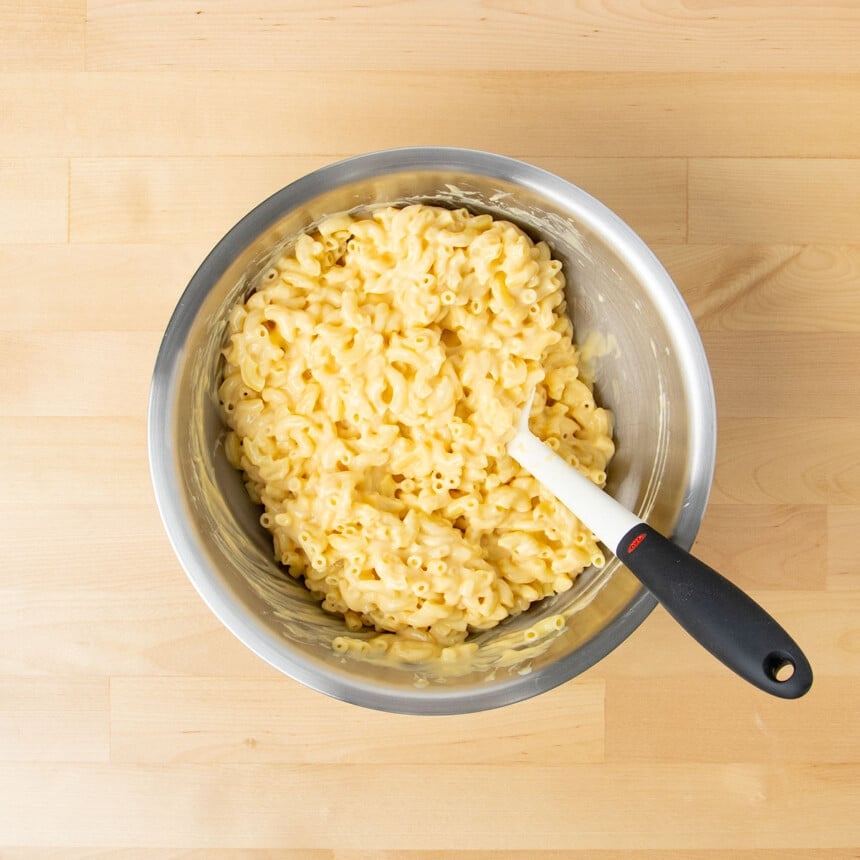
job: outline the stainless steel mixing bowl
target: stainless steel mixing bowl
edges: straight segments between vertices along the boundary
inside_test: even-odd
[[[529,612],[477,637],[478,653],[468,665],[419,667],[348,659],[332,651],[331,640],[345,631],[341,621],[321,612],[302,585],[286,576],[273,561],[271,538],[259,524],[260,511],[248,499],[240,476],[226,461],[216,392],[227,312],[235,301],[248,295],[261,271],[300,232],[327,214],[385,203],[425,202],[489,213],[515,222],[535,238],[545,239],[565,267],[569,305],[578,343],[584,345],[599,401],[614,412],[617,453],[609,469],[609,492],[661,531],[689,549],[700,525],[710,488],[715,454],[715,408],[709,368],[696,327],[679,293],[657,259],[631,229],[596,199],[555,175],[519,161],[484,152],[424,146],[373,153],[328,166],[292,183],[256,207],[220,241],[193,277],[169,322],[154,370],[148,418],[149,453],[156,497],[168,535],[188,576],[210,608],[241,641],[282,672],[319,691],[364,706],[403,713],[437,714],[476,711],[509,704],[547,690],[587,670],[627,637],[656,605],[654,599],[613,556],[602,570],[586,570],[571,591],[534,606]],[[523,635],[537,621],[561,615],[565,626],[533,642]]]

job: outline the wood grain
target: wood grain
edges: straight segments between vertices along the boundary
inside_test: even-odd
[[[860,418],[860,382],[845,377],[843,370],[860,356],[860,334],[839,332],[810,334],[794,332],[705,332],[703,339],[708,358],[717,368],[713,374],[718,409],[720,417],[737,418],[745,416],[795,418],[801,413],[832,418]]]
[[[83,296],[87,298],[86,332],[163,332],[182,291],[212,245],[82,245],[56,244],[0,245],[0,279],[14,299],[5,310],[0,328],[3,332],[82,332],[79,316]]]
[[[809,6],[746,4],[682,4],[673,0],[644,4],[569,3],[547,0],[525,6],[512,0],[420,3],[382,0],[354,5],[330,3],[315,5],[258,0],[242,8],[211,0],[179,8],[168,0],[135,5],[131,10],[110,0],[92,0],[88,3],[87,68],[105,70],[181,67],[213,69],[301,69],[315,66],[340,69],[400,69],[438,71],[440,54],[459,69],[619,70],[678,71],[771,70],[860,71],[860,63],[852,46],[860,36],[860,10],[851,4],[831,3]],[[257,49],[250,57],[235,36],[238,29],[254,40]],[[336,36],[348,31],[353,37],[344,41]]]
[[[744,243],[757,242],[790,243],[805,242],[860,243],[860,159],[778,159],[723,158],[690,159],[689,176],[689,241],[693,243]],[[827,200],[825,211],[809,200]]]
[[[108,679],[104,677],[25,678],[0,676],[0,756],[4,762],[108,762],[109,753],[110,720],[109,713]]]
[[[58,363],[55,351],[58,338],[55,332],[0,332],[0,362],[20,361],[21,371],[10,380],[0,394],[0,414],[19,416],[145,416],[146,393],[161,337],[161,332],[67,332],[62,335],[63,360]]]
[[[860,4],[846,0],[650,0],[639,2],[305,0],[0,0],[0,547],[0,858],[237,860],[842,860],[860,857],[860,686],[860,384]],[[587,673],[539,697],[500,710],[457,717],[419,718],[364,711],[303,687],[260,660],[221,625],[185,577],[162,526],[149,480],[145,418],[151,371],[161,335],[187,282],[216,241],[258,201],[317,166],[373,149],[420,144],[469,146],[520,157],[565,177],[609,205],[652,245],[689,304],[709,356],[718,404],[717,465],[711,498],[694,551],[754,596],[807,652],[816,676],[811,692],[797,703],[774,700],[738,680],[658,607],[629,638]]]
[[[701,331],[818,333],[860,332],[860,304],[856,301],[860,283],[860,247],[825,245],[686,245],[656,246],[656,251],[682,292]]]
[[[364,763],[370,768],[386,764],[412,764],[421,768],[432,765],[533,764],[554,765],[602,761],[604,756],[604,683],[599,680],[582,680],[536,699],[494,711],[450,719],[444,717],[413,721],[398,715],[371,713],[356,721],[353,706],[337,703],[322,716],[314,707],[319,695],[289,682],[273,684],[268,680],[180,677],[114,677],[111,682],[111,761],[125,763],[215,762]],[[563,739],[556,729],[562,721],[569,727]]]
[[[48,417],[37,419],[12,415],[0,422],[0,467],[4,475],[4,492],[0,507],[43,507],[47,499],[56,504],[79,506],[108,506],[118,500],[117,487],[121,485],[124,499],[152,499],[145,444],[146,437],[142,405],[139,418],[115,418],[108,420],[89,417]]]
[[[720,444],[718,450],[712,502],[731,501],[758,504],[778,503],[797,504],[857,504],[860,500],[860,454],[856,442],[860,433],[860,419],[816,418],[800,421],[761,417],[722,418],[719,423]]]
[[[294,684],[263,663],[219,624],[183,577],[177,562],[159,575],[142,580],[136,586],[99,588],[86,576],[80,589],[66,588],[45,596],[45,589],[36,585],[0,587],[0,675],[173,675],[211,677],[213,654],[217,655],[217,677],[271,678],[271,684]],[[832,593],[767,589],[749,592],[801,642],[819,674],[852,679],[860,675],[860,633],[857,622],[860,602],[855,591]],[[701,674],[731,677],[727,669],[693,642],[662,609],[657,609],[632,638],[610,654],[593,673],[596,678]],[[316,708],[324,709],[329,703],[317,693]]]
[[[856,547],[858,532],[860,528],[860,506],[845,505],[847,506],[829,506],[828,511],[828,548],[827,589],[837,591],[860,590],[860,563]]]
[[[160,766],[10,763],[0,774],[0,790],[7,797],[8,839],[12,844],[142,846],[313,847],[319,844],[321,826],[330,847],[444,848],[453,851],[481,847],[527,849],[539,832],[543,848],[564,848],[574,832],[582,848],[601,846],[611,837],[621,848],[693,848],[717,844],[724,849],[750,842],[784,848],[840,846],[854,838],[852,787],[860,775],[857,765],[820,765],[704,764],[678,772],[678,764],[609,763],[556,766],[520,765],[516,771],[515,787],[499,782],[506,770],[494,765],[429,765],[422,769],[421,790],[415,790],[415,765],[313,764],[255,764],[173,765],[168,777]],[[470,801],[450,804],[451,787],[465,782],[493,791],[493,804]],[[49,819],[32,810],[36,792],[56,810]],[[416,823],[437,816],[445,809],[446,827],[421,826]],[[337,802],[334,798],[363,796],[370,791],[375,803]],[[56,802],[76,793],[89,799],[82,807]],[[500,821],[529,820],[529,829],[499,827]],[[572,804],[569,793],[571,785],[587,785]],[[618,826],[618,804],[626,811],[623,831]],[[816,799],[814,818],[808,814],[811,793]]]
[[[192,242],[214,244],[231,224],[280,187],[323,165],[338,160],[338,155],[246,158],[112,158],[72,159],[71,172],[72,242],[156,243],[165,244]],[[611,206],[650,242],[682,242],[686,235],[686,160],[665,158],[571,158],[560,156],[532,159],[537,164],[573,182]]]
[[[726,675],[718,677],[669,676],[655,686],[650,679],[634,678],[612,679],[607,684],[606,760],[623,762],[710,762],[813,763],[854,761],[860,754],[860,738],[855,730],[857,708],[860,703],[860,688],[856,685],[847,689],[840,679],[817,677],[815,695],[806,697],[791,709],[786,709],[778,700],[761,696],[752,688],[738,695],[732,678]],[[646,706],[644,715],[622,705],[627,701],[647,702],[651,697],[667,697],[680,704],[672,710]],[[711,703],[705,711],[701,704],[706,699]]]
[[[87,0],[29,0],[25,3],[18,0],[1,0],[0,5],[0,32],[2,36],[2,49],[0,53],[0,71],[41,70],[80,70],[84,68],[85,58],[85,24],[87,12]]]
[[[175,557],[162,531],[160,518],[153,504],[140,493],[131,494],[126,498],[115,497],[108,505],[75,505],[60,499],[46,499],[41,507],[42,518],[34,516],[31,506],[4,506],[0,523],[0,540],[9,563],[0,570],[0,586],[14,588],[20,585],[20,571],[30,563],[34,582],[54,593],[66,590],[77,593],[108,591],[144,594],[148,592],[187,594],[185,579],[179,575]],[[32,547],[41,545],[38,564],[34,566]],[[68,546],[75,546],[75,553],[69,554]],[[46,529],[45,522],[50,522],[50,530]]]
[[[296,156],[261,158],[190,158],[72,159],[70,187],[74,229],[70,237],[71,243],[156,243],[160,245],[197,242],[203,247],[213,246],[228,229],[252,208],[283,186],[338,158],[321,156]]]
[[[378,850],[322,849],[242,849],[100,848],[54,848],[34,849],[18,848],[5,852],[4,856],[14,860],[61,858],[65,860],[141,860],[236,860],[448,860],[452,853],[442,850]],[[725,852],[718,849],[680,850],[653,849],[616,851],[599,849],[575,850],[484,850],[457,850],[457,857],[466,860],[589,860],[712,860],[727,856]],[[748,851],[732,849],[731,856],[743,860],[847,860],[856,860],[856,849],[825,849],[789,849]]]
[[[68,233],[68,160],[59,158],[32,159],[16,158],[0,158],[0,243],[23,243],[66,242]]]
[[[745,590],[771,589],[822,590],[828,581],[828,549],[832,546],[833,534],[829,531],[828,508],[822,505],[711,504],[696,540],[694,554]]]
[[[0,588],[0,674],[26,677],[39,676],[187,675],[205,676],[213,671],[213,655],[217,655],[217,669],[220,676],[235,677],[268,678],[272,684],[289,683],[235,639],[202,604],[177,563],[165,564],[159,575],[143,579],[137,587],[118,588],[108,585],[100,589],[87,580],[87,587],[47,593],[41,586]]]
[[[860,145],[856,116],[860,115],[860,77],[851,75],[727,73],[671,75],[622,72],[465,72],[442,70],[433,73],[354,71],[349,74],[323,69],[286,72],[208,72],[180,71],[93,73],[0,73],[0,115],[15,116],[17,122],[0,124],[0,156],[79,156],[326,155],[410,145],[458,145],[531,158],[546,156],[858,158]]]
[[[74,860],[142,860],[256,860],[448,860],[452,853],[442,850],[393,850],[307,849],[242,849],[100,848],[15,848],[3,854],[11,860],[51,859]],[[715,860],[728,855],[719,849],[681,850],[652,849],[615,851],[599,849],[575,850],[483,850],[457,850],[457,857],[467,860],[589,860]],[[732,849],[731,856],[740,860],[856,860],[856,850],[849,848],[789,849],[747,851]]]
[[[860,625],[857,620],[860,609],[860,596],[855,590],[833,593],[783,590],[777,591],[772,589],[748,591],[752,597],[785,627],[802,646],[812,663],[817,677],[829,676],[842,678],[846,687],[857,683],[854,679],[860,675]],[[608,681],[614,677],[641,678],[674,676],[685,677],[701,676],[733,678],[728,670],[690,638],[665,611],[658,607],[633,636],[628,639],[602,661],[596,673]],[[735,690],[735,696],[743,696],[748,692],[742,687]]]

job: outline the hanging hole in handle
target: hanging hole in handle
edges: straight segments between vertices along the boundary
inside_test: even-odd
[[[779,683],[784,683],[791,679],[795,674],[796,666],[794,660],[787,654],[783,652],[773,652],[767,656],[764,662],[764,669],[769,678]]]

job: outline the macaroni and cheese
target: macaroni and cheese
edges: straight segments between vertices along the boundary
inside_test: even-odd
[[[568,590],[584,567],[605,563],[594,535],[505,452],[530,389],[536,388],[531,429],[600,486],[613,450],[610,414],[596,405],[590,385],[579,376],[571,323],[566,315],[561,264],[512,223],[465,211],[413,205],[378,209],[366,217],[330,216],[262,275],[253,295],[231,311],[220,399],[229,431],[225,447],[231,464],[244,471],[249,494],[265,508],[260,521],[273,535],[276,558],[320,598],[324,609],[342,615],[350,632],[368,628],[431,648],[457,645],[471,632],[487,629],[544,597]]]

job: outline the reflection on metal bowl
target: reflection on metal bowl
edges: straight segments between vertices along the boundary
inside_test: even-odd
[[[342,621],[323,612],[302,585],[283,574],[273,559],[270,535],[259,525],[259,511],[248,498],[240,475],[227,463],[216,391],[228,309],[253,288],[255,278],[297,235],[328,214],[384,204],[418,202],[471,209],[515,222],[534,238],[546,240],[566,273],[568,305],[599,403],[614,411],[617,452],[610,466],[607,489],[625,505],[688,549],[704,515],[715,457],[715,406],[707,361],[693,320],[666,271],[633,231],[597,200],[559,177],[513,159],[471,150],[424,147],[377,152],[328,166],[289,185],[258,206],[224,237],[194,275],[169,322],[155,367],[149,407],[149,453],[157,501],[174,549],[195,587],[219,619],[252,650],[287,675],[329,695],[372,708],[419,714],[463,713],[501,706],[544,692],[588,669],[626,638],[656,605],[654,600],[614,557],[602,570],[586,570],[571,591],[535,604],[529,611],[473,638],[479,647],[468,664],[419,666],[345,657],[332,650],[332,640],[345,631]]]

